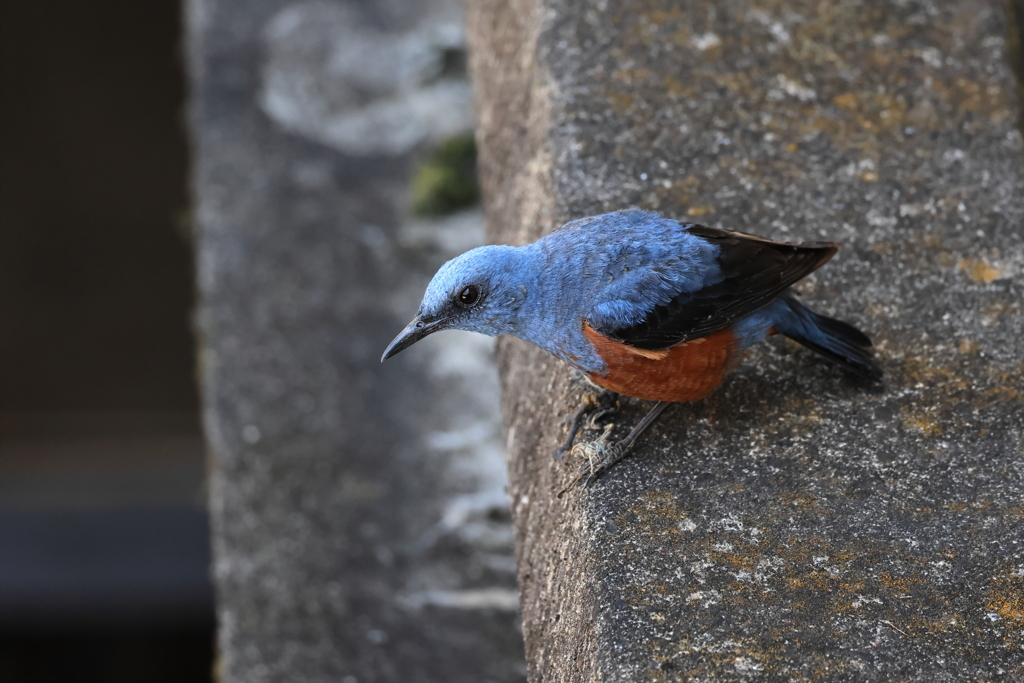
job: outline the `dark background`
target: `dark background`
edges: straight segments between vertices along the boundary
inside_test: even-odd
[[[184,121],[185,87],[181,40],[181,8],[176,0],[101,0],[96,2],[7,0],[0,6],[0,470],[0,680],[10,683],[25,681],[210,681],[214,632],[207,517],[203,505],[203,461],[190,316],[193,305],[193,278],[188,224],[187,143]]]

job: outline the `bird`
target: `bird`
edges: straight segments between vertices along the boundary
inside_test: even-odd
[[[523,246],[491,245],[471,249],[441,266],[428,285],[415,317],[384,350],[382,362],[429,335],[442,330],[457,329],[493,336],[511,335],[530,342],[582,372],[588,380],[611,393],[658,402],[626,438],[605,452],[602,460],[583,465],[572,483],[589,485],[625,457],[637,439],[671,403],[697,401],[713,392],[751,346],[771,335],[780,333],[838,365],[841,369],[876,384],[883,377],[868,336],[852,325],[815,312],[800,301],[792,286],[830,260],[840,247],[837,242],[782,243],[758,236],[674,220],[650,211],[630,209],[572,220],[534,242]],[[572,415],[567,444],[574,440],[585,405]]]

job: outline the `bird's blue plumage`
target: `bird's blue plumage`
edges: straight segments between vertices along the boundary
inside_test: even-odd
[[[480,304],[480,313],[453,327],[492,335],[512,334],[531,342],[587,372],[600,372],[604,364],[582,332],[586,320],[596,329],[628,327],[642,321],[654,307],[665,304],[682,293],[693,292],[720,280],[716,246],[686,231],[685,226],[651,212],[629,210],[572,221],[534,243],[520,247],[492,246],[476,248],[444,264],[429,285],[419,313],[439,312],[451,300],[457,288],[475,282],[488,284],[487,300]]]
[[[476,248],[444,264],[429,284],[419,311],[420,320],[432,321],[433,329],[460,329],[492,335],[511,334],[531,342],[585,372],[601,374],[606,365],[584,333],[585,322],[601,335],[643,348],[662,348],[732,325],[740,350],[762,339],[774,325],[780,332],[797,328],[814,337],[812,319],[798,315],[795,300],[783,296],[787,287],[819,266],[835,252],[835,244],[784,245],[749,236],[680,223],[651,212],[627,210],[572,221],[534,243],[519,247],[491,246]],[[459,302],[469,286],[480,293],[470,306]]]

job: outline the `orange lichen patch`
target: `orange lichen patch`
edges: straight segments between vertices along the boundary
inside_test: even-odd
[[[692,206],[688,208],[686,212],[688,216],[701,216],[715,212],[714,211],[714,207],[710,205],[704,205],[700,206]]]
[[[663,86],[666,91],[677,97],[695,97],[698,91],[696,87],[692,84],[686,85],[677,78],[673,76],[667,76],[663,81]]]
[[[915,355],[904,359],[900,380],[904,385],[917,389],[917,399],[904,403],[900,408],[900,418],[905,428],[917,430],[925,437],[935,437],[962,429],[974,422],[963,411],[964,402],[968,402],[979,409],[987,407],[992,399],[986,398],[985,393],[991,385],[975,375],[963,365],[970,361],[968,356],[955,357],[953,362],[943,363],[936,358],[939,354],[926,347],[915,348]]]
[[[623,525],[634,526],[638,523],[646,542],[658,546],[683,538],[693,526],[684,509],[679,506],[676,498],[668,492],[655,490],[645,493],[639,505],[632,507],[627,515],[623,515],[618,521]]]
[[[1006,622],[1006,630],[1012,639],[1011,643],[1016,647],[1020,646],[1020,636],[1021,630],[1024,626],[1024,577],[1020,577],[1019,570],[1014,569],[1012,573],[1008,572],[998,577],[994,582],[992,588],[987,592],[986,608]]]
[[[687,634],[648,641],[647,649],[656,661],[672,663],[649,676],[651,680],[678,680],[678,676],[713,670],[712,666],[729,665],[741,655],[747,667],[756,664],[760,675],[770,674],[786,664],[785,653],[800,645],[801,624],[813,618],[831,638],[839,639],[849,634],[842,619],[875,619],[905,638],[912,638],[937,645],[956,638],[968,656],[979,656],[969,643],[972,633],[963,613],[956,608],[942,587],[927,579],[928,558],[904,554],[889,547],[881,548],[851,540],[841,548],[833,548],[827,538],[790,535],[746,543],[731,531],[726,537],[706,549],[704,556],[711,566],[707,571],[727,572],[733,578],[718,582],[711,599],[728,609],[753,603],[780,608],[793,617],[772,626],[756,639],[732,634],[726,643],[718,639],[713,648]],[[694,611],[710,596],[701,587],[637,583],[627,593],[627,603],[645,606],[646,617],[657,622],[658,602],[650,599],[653,593],[668,599],[685,589],[682,600]],[[665,491],[645,498],[644,510],[673,511],[677,507]],[[777,560],[773,570],[753,580],[740,577],[742,572],[755,572],[766,557]],[[991,611],[1000,609],[1012,619],[1018,618],[1020,605],[1006,600],[991,602]],[[822,679],[840,670],[834,659],[820,662]],[[870,569],[883,562],[892,568],[878,576]],[[940,554],[946,560],[953,558],[948,550]],[[663,671],[673,672],[664,678],[659,674]]]
[[[918,410],[911,406],[904,406],[901,410],[901,417],[903,424],[907,427],[918,431],[925,436],[930,437],[941,436],[944,432],[943,426],[936,420],[935,416]]]
[[[870,247],[871,251],[880,255],[887,256],[891,255],[895,249],[895,243],[888,241],[883,241],[875,244]]]
[[[622,81],[631,84],[638,81],[645,81],[650,77],[650,73],[648,69],[644,68],[636,68],[634,69],[619,69],[612,74],[612,77],[616,80]]]
[[[818,504],[815,496],[810,494],[793,493],[791,494],[784,494],[780,496],[780,500],[785,504],[792,505],[796,505],[818,509]]]
[[[751,572],[755,571],[757,562],[761,555],[760,549],[764,543],[750,543],[738,541],[728,543],[728,549],[710,547],[707,552],[708,558],[717,564],[736,570]],[[736,581],[728,585],[733,590],[741,590],[742,588]]]
[[[1024,399],[1024,394],[1012,385],[999,385],[991,388],[985,391],[983,395],[987,406],[1009,403]]]
[[[999,300],[995,300],[984,305],[981,310],[984,325],[993,325],[1001,316],[1008,315],[1014,315],[1018,313],[1020,306],[1018,302],[1009,303]]]
[[[750,92],[752,85],[751,77],[749,73],[743,72],[731,72],[719,75],[716,80],[717,85],[724,87],[736,94],[743,95]]]
[[[689,45],[691,38],[691,32],[685,29],[681,29],[672,33],[669,38],[670,42],[680,45]]]
[[[848,109],[854,109],[857,105],[857,97],[852,93],[849,92],[833,98],[833,103],[841,107]]]
[[[655,490],[651,490],[644,493],[642,500],[642,506],[633,510],[639,517],[669,517],[676,518],[681,514],[681,510],[674,495],[666,491]]]
[[[656,9],[644,14],[650,23],[661,26],[672,21],[678,21],[686,19],[686,15],[679,7],[673,7],[667,10],[661,9]]]
[[[933,90],[945,101],[955,106],[959,112],[968,112],[983,113],[1001,120],[1006,116],[1002,113],[1011,107],[1011,94],[995,83],[984,84],[961,77],[957,77],[948,82],[934,81],[932,85]]]
[[[911,637],[920,638],[930,636],[949,636],[952,632],[958,636],[968,636],[967,624],[962,614],[955,612],[936,619],[929,619],[919,615],[913,615],[892,626],[899,628],[904,634]]]
[[[959,261],[958,265],[960,269],[966,271],[970,279],[974,282],[987,284],[999,278],[1002,274],[1001,270],[989,264],[984,260],[976,258],[964,258]]]
[[[1020,387],[1024,386],[1024,362],[1008,368],[991,366],[988,369],[987,375],[990,382],[997,386],[1001,386]]]
[[[941,392],[952,393],[957,390],[973,387],[973,382],[963,377],[948,366],[937,364],[934,359],[934,355],[928,348],[920,348],[924,355],[908,356],[905,360],[905,367],[904,372],[907,380],[927,385],[934,390],[938,390]]]
[[[793,436],[807,436],[813,433],[822,422],[821,403],[812,398],[793,395],[787,397],[772,407],[777,410],[779,418],[785,418],[786,428]]]
[[[795,126],[802,135],[823,132],[829,135],[838,148],[845,149],[876,149],[883,137],[894,135],[906,125],[911,125],[908,103],[900,96],[895,97],[874,91],[848,92],[835,97],[832,102],[838,106],[831,113],[817,106],[802,107],[801,116],[794,121],[784,121],[779,123]]]
[[[692,190],[702,185],[702,179],[698,176],[691,174],[684,178],[675,182],[674,185],[688,190]]]
[[[610,103],[614,112],[621,115],[627,112],[634,105],[634,97],[629,94],[617,92],[606,93],[606,98]]]
[[[896,576],[889,572],[884,572],[879,577],[879,581],[887,588],[899,594],[905,594],[914,586],[927,583],[925,579],[920,576],[910,575],[904,575]]]
[[[660,40],[660,27],[658,23],[652,21],[649,14],[637,16],[638,20],[629,24],[622,33],[622,47],[630,47],[646,49]]]

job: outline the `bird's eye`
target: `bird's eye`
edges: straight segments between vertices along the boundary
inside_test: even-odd
[[[462,289],[458,296],[459,303],[465,306],[473,306],[479,299],[479,290],[477,286],[473,285],[469,285]]]

